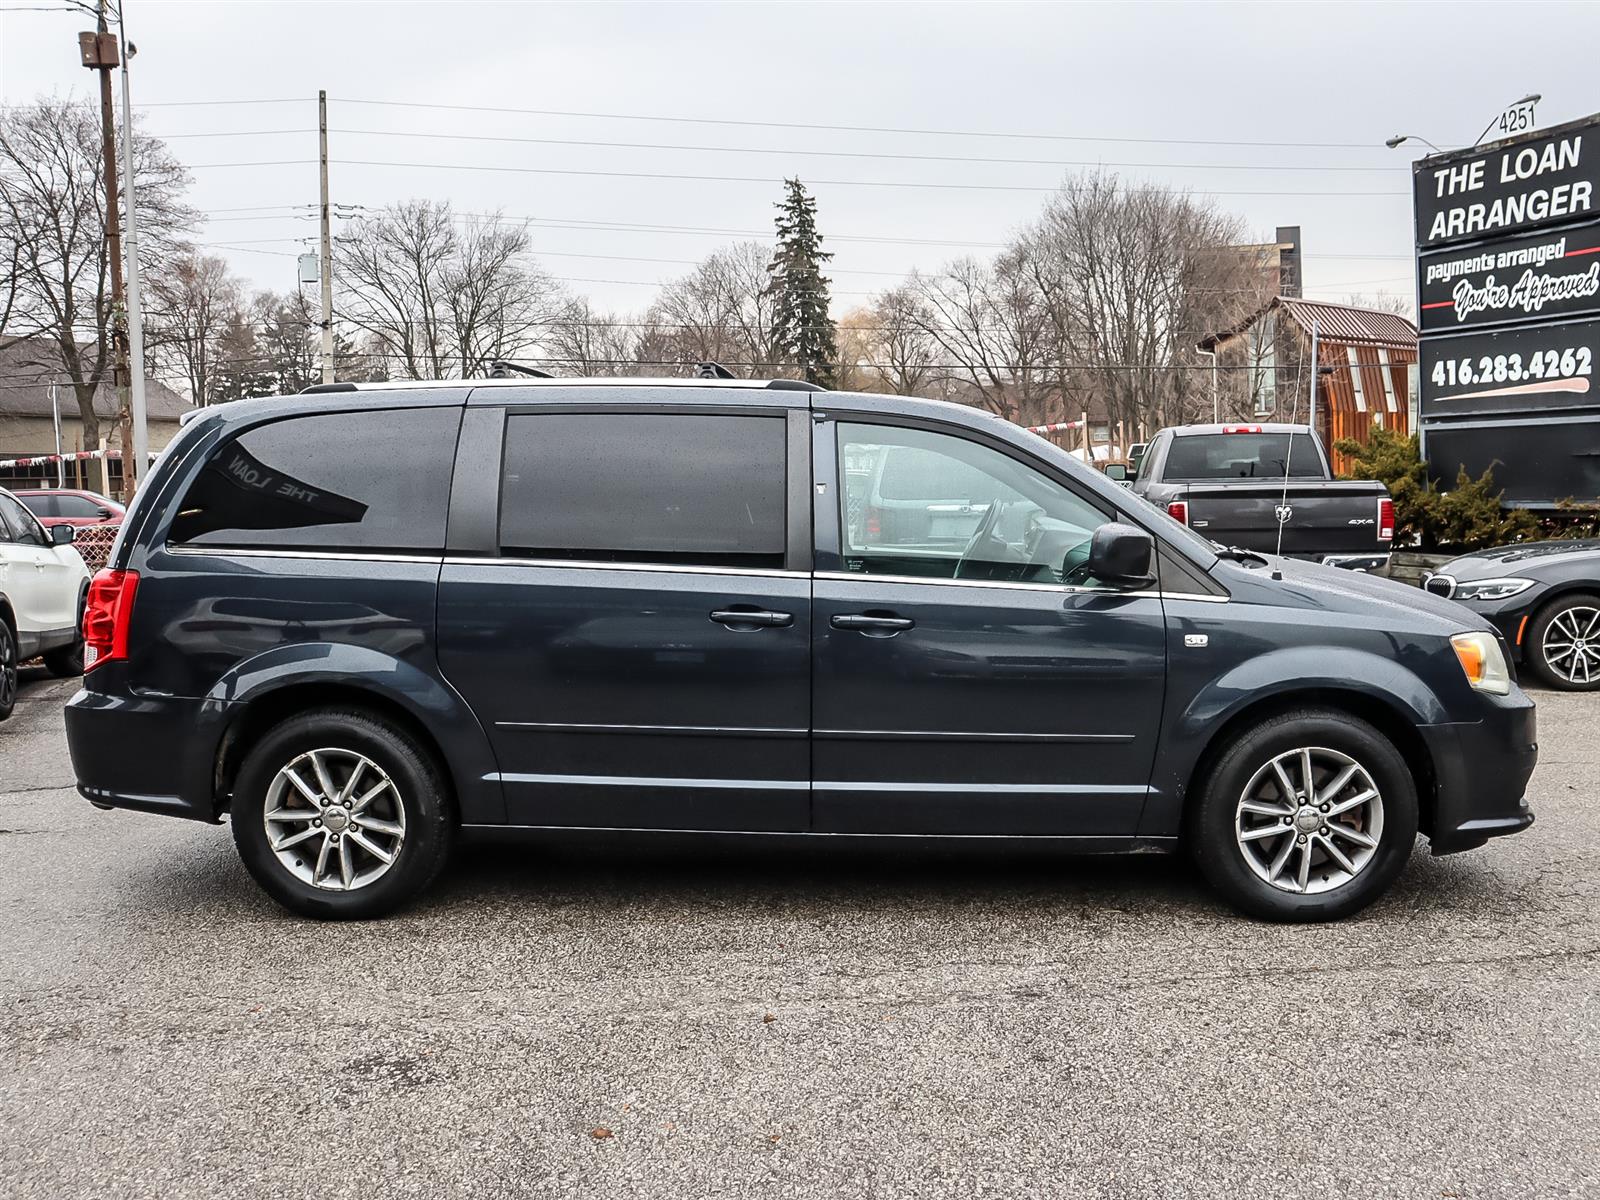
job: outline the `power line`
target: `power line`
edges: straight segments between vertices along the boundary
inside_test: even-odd
[[[917,136],[962,137],[1079,142],[1221,146],[1277,148],[1325,148],[1377,150],[1377,142],[1302,142],[1130,137],[1023,132],[903,128],[670,116],[655,114],[630,114],[462,105],[336,97],[329,97],[336,102],[361,105],[605,120],[619,120],[761,128],[800,129],[833,132],[851,132]]]
[[[356,136],[420,138],[437,140],[680,152],[773,155],[971,164],[1169,170],[1320,171],[1410,174],[1408,165],[1363,166],[1347,165],[1181,163],[1161,163],[917,154],[859,151],[805,150],[782,148],[625,142],[404,130],[338,129],[329,132],[339,137]],[[313,135],[316,130],[278,129],[268,130],[197,132],[160,135],[163,139],[300,135]]]
[[[333,102],[358,105],[599,120],[612,120],[754,128],[789,129],[916,136],[1153,145],[1182,145],[1268,148],[1353,149],[1375,151],[1380,148],[1377,142],[1296,141],[1176,138],[1070,134],[1017,131],[929,129],[674,116],[448,104],[349,97],[329,97]],[[162,108],[298,104],[313,105],[314,96],[141,102],[140,108]],[[35,104],[13,104],[0,107],[25,108]]]
[[[500,173],[732,183],[751,183],[771,186],[781,182],[776,176],[747,177],[645,172],[629,172],[478,164],[380,161],[340,158],[340,165],[404,169],[409,170],[430,169]],[[810,179],[808,186],[873,187],[969,191],[990,191],[1044,194],[1079,190],[1071,185],[1045,186],[909,181]],[[1407,191],[1368,191],[1318,190],[1286,191],[1185,189],[1189,194],[1211,196],[1306,197],[1360,198],[1365,197],[1403,198],[1411,194]],[[302,166],[315,165],[315,160],[258,160],[254,161],[186,164],[189,170]]]

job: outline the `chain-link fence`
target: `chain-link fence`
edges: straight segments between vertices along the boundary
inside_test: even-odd
[[[77,527],[73,544],[92,573],[99,570],[105,566],[115,539],[120,529],[117,523]]]

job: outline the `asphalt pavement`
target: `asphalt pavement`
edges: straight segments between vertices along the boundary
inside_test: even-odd
[[[1355,919],[1327,926],[1275,927],[1235,917],[1176,859],[1091,860],[922,849],[584,843],[467,848],[426,902],[391,920],[340,927],[294,920],[263,898],[237,861],[227,829],[92,808],[73,792],[60,708],[75,686],[30,672],[14,718],[0,726],[0,1193],[8,1197],[747,1197],[1571,1197],[1600,1191],[1600,698],[1540,694],[1541,760],[1530,795],[1539,820],[1527,834],[1442,860],[1420,851],[1391,895]]]

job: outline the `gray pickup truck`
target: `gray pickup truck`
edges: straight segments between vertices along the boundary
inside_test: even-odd
[[[1333,480],[1326,452],[1308,426],[1283,424],[1208,424],[1163,429],[1153,437],[1131,485],[1134,492],[1217,544],[1266,553],[1280,552],[1284,555],[1357,570],[1374,570],[1387,562],[1394,533],[1393,504],[1382,482]]]

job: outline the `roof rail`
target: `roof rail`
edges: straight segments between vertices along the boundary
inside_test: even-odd
[[[316,394],[342,392],[353,392],[359,390],[354,382],[334,382],[332,383],[322,383],[314,384],[302,389],[299,394]]]
[[[785,390],[815,392],[824,392],[828,389],[816,384],[805,381],[785,379],[775,379],[770,381],[765,385],[768,390]]]
[[[497,360],[490,363],[488,378],[495,379],[507,379],[518,375],[533,378],[552,379],[557,377],[551,373],[526,366],[507,360]]]

